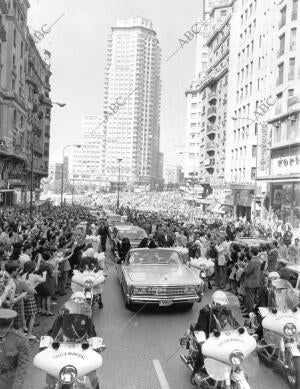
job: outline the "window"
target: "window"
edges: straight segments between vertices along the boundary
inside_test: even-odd
[[[280,19],[279,28],[283,27],[286,23],[286,5],[280,12],[281,16],[280,14]]]
[[[253,145],[252,148],[252,157],[256,157],[257,153],[257,145]]]
[[[290,58],[289,63],[289,69],[288,80],[294,80],[295,72],[295,58]]]
[[[278,74],[277,85],[279,85],[283,83],[284,66],[284,64],[283,63],[279,65],[278,66]]]
[[[279,46],[278,57],[284,54],[285,46],[285,34],[283,34],[279,39]]]
[[[298,0],[293,0],[292,12],[291,19],[292,21],[297,19],[298,4]]]
[[[222,18],[223,17],[226,16],[226,10],[222,10],[221,13]]]
[[[294,51],[296,48],[296,34],[297,30],[298,29],[294,28],[292,30],[291,28],[290,39],[290,51]]]
[[[15,48],[16,46],[16,42],[17,34],[15,29],[14,28],[13,35],[13,44]]]
[[[256,167],[252,167],[251,170],[251,179],[254,180],[256,176]]]

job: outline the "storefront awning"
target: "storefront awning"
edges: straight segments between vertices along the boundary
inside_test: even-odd
[[[277,183],[288,182],[300,182],[300,175],[298,174],[290,174],[288,175],[274,175],[259,177],[257,177],[257,181],[265,181]]]

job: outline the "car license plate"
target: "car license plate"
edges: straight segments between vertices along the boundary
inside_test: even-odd
[[[159,306],[168,306],[172,304],[172,300],[163,300],[159,302]]]

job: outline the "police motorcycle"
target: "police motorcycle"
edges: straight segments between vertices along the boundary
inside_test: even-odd
[[[180,346],[187,348],[187,354],[181,354],[180,357],[184,364],[193,372],[191,378],[191,383],[199,389],[221,388],[228,389],[251,389],[248,380],[250,374],[254,377],[259,367],[259,361],[256,350],[257,346],[255,337],[249,335],[246,329],[239,323],[243,322],[237,297],[217,290],[212,297],[212,305],[202,308],[199,315],[198,323],[190,326],[190,329],[186,331],[184,337],[180,339]],[[200,327],[205,327],[205,330],[196,330]],[[199,326],[199,320],[202,322]]]
[[[101,309],[103,307],[101,295],[102,295],[107,274],[105,274],[103,270],[97,269],[97,267],[85,266],[79,270],[74,269],[73,274],[71,281],[71,288],[72,292],[77,294],[81,293],[86,302],[92,307],[97,303]]]
[[[300,309],[299,298],[289,281],[281,279],[272,279],[270,285],[268,292],[268,307],[255,307],[254,313],[250,314],[249,327],[249,332],[257,334],[258,338],[258,352],[269,364],[278,361],[282,364],[290,386],[294,389],[300,389]]]
[[[64,304],[52,328],[49,332],[49,336],[42,336],[40,342],[40,352],[33,358],[33,365],[46,373],[46,385],[45,389],[100,389],[98,375],[99,370],[102,365],[102,358],[101,354],[106,348],[101,337],[97,337],[92,320],[91,306],[83,302],[69,301]]]

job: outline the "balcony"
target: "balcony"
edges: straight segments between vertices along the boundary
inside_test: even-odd
[[[2,42],[6,42],[6,31],[3,25],[0,23],[0,39]]]
[[[208,125],[206,130],[206,134],[208,135],[215,134],[217,129],[215,125]]]
[[[300,100],[298,96],[293,96],[289,98],[288,97],[287,103],[287,107],[289,107],[296,104],[300,102]]]
[[[218,107],[214,106],[209,108],[208,108],[207,112],[207,116],[209,117],[212,116],[216,116],[217,108]]]
[[[212,141],[210,141],[206,143],[206,151],[208,152],[212,152],[213,150],[213,153],[216,149],[216,143]]]
[[[217,93],[214,91],[212,91],[212,92],[208,94],[208,101],[210,101],[214,99],[217,99]]]

